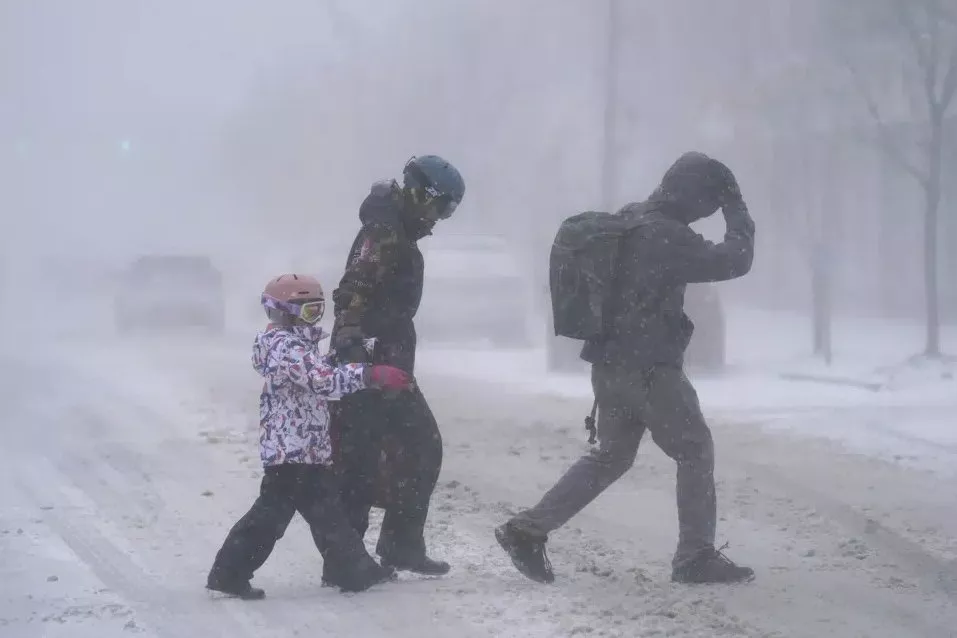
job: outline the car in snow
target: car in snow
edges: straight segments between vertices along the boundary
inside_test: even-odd
[[[491,235],[436,235],[421,244],[426,265],[423,299],[415,319],[418,336],[422,342],[465,343],[487,342],[499,347],[528,347],[532,341],[529,323],[531,289],[519,263],[505,238]]]
[[[114,301],[114,318],[117,331],[128,332],[140,328],[165,328],[200,327],[220,334],[225,328],[225,300],[222,274],[207,256],[154,254],[138,257],[120,274],[117,292]]]
[[[726,327],[724,313],[720,297],[715,286],[710,284],[692,284],[687,286],[685,298],[685,310],[695,325],[694,334],[685,354],[685,366],[690,369],[704,371],[721,370],[725,364]],[[546,353],[548,370],[556,372],[579,372],[586,370],[587,364],[579,358],[583,342],[553,335],[552,327],[549,321]]]

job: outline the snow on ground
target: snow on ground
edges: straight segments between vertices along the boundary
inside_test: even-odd
[[[753,340],[765,331],[732,323],[732,329],[750,337],[751,350],[730,347],[735,370],[725,377],[696,379],[718,448],[719,536],[732,542],[729,554],[758,570],[754,584],[731,587],[687,587],[670,584],[668,563],[675,539],[674,465],[648,441],[633,470],[549,541],[559,582],[545,588],[519,577],[494,543],[490,530],[518,508],[532,504],[576,457],[588,449],[581,420],[591,403],[586,379],[545,375],[534,353],[427,350],[420,355],[420,381],[442,426],[446,457],[427,532],[432,549],[455,564],[450,576],[434,580],[409,577],[360,595],[342,595],[318,585],[321,561],[302,522],[296,520],[255,580],[270,596],[259,604],[215,598],[202,591],[206,570],[227,529],[253,500],[261,474],[256,457],[257,380],[248,363],[250,334],[214,341],[195,335],[115,339],[76,333],[48,346],[5,344],[0,357],[0,394],[7,405],[7,455],[0,480],[0,636],[230,636],[491,636],[543,638],[574,636],[797,636],[943,637],[957,626],[957,517],[952,506],[957,479],[942,470],[957,465],[957,448],[943,435],[956,393],[946,379],[876,392],[848,386],[788,381],[775,373],[810,366],[794,339]],[[836,369],[863,347],[875,358],[859,371],[902,361],[920,345],[920,335],[864,339],[860,330],[839,351]],[[865,449],[864,440],[884,442],[886,449]]]

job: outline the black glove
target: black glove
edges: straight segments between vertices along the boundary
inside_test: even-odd
[[[715,187],[717,188],[717,200],[723,210],[735,206],[743,201],[740,189],[736,179],[732,171],[723,163],[713,159],[714,177],[716,181]]]
[[[722,212],[726,222],[726,235],[740,235],[753,238],[755,231],[755,224],[749,213],[746,205],[739,195],[737,201],[731,201],[722,206]]]
[[[369,358],[368,353],[363,346],[364,332],[357,326],[342,326],[334,330],[334,336],[330,345],[331,349],[335,351],[338,360],[344,363],[367,363]]]

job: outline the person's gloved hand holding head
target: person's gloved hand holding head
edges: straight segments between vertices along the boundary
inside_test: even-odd
[[[699,152],[689,152],[682,155],[666,172],[650,199],[670,203],[672,214],[689,224],[712,215],[720,209],[740,202],[741,194],[736,180],[731,170],[723,163]]]

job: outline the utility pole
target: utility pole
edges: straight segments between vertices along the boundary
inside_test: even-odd
[[[607,0],[607,21],[604,31],[606,41],[605,80],[605,91],[601,175],[601,195],[604,211],[613,212],[616,206],[618,179],[618,125],[619,97],[618,93],[620,48],[620,9],[618,0]]]

